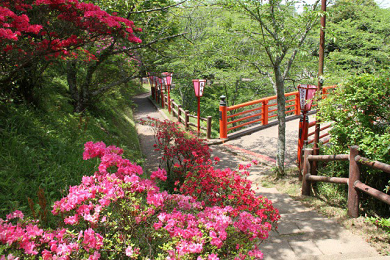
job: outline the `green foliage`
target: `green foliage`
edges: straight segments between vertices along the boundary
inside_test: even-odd
[[[327,154],[334,154],[349,153],[349,146],[358,144],[361,155],[373,160],[390,163],[390,81],[388,72],[383,72],[381,76],[377,76],[366,74],[359,76],[352,77],[345,83],[339,86],[334,93],[320,103],[320,119],[324,122],[334,121],[333,127],[330,131],[331,135],[331,147],[323,146],[324,149]],[[390,179],[387,173],[375,171],[367,167],[362,166],[361,169],[362,174],[361,181],[379,190],[389,190],[385,186],[389,184]],[[387,216],[389,212],[387,206],[382,204],[368,197],[367,200],[363,203],[363,207],[369,210],[376,208],[380,211],[380,207]],[[334,172],[337,176],[348,177],[348,170],[347,166],[338,165],[330,172]],[[324,172],[330,170],[328,167]]]
[[[30,208],[26,198],[31,198],[35,205],[31,207],[38,212],[42,210],[38,204],[37,193],[39,188],[43,189],[47,202],[48,208],[55,201],[63,196],[70,185],[75,185],[80,182],[82,176],[91,172],[96,165],[96,161],[84,162],[81,158],[84,143],[88,141],[96,141],[101,140],[124,147],[128,157],[139,161],[142,157],[140,151],[131,109],[128,104],[135,86],[124,89],[113,91],[96,103],[94,108],[89,112],[82,114],[74,114],[64,87],[64,78],[52,78],[52,84],[40,89],[42,99],[36,109],[24,104],[3,103],[0,106],[0,159],[2,163],[0,167],[0,218],[14,209],[20,209],[28,212]]]
[[[368,217],[367,216],[366,221],[371,223],[381,228],[385,231],[390,235],[390,218],[385,219],[387,218],[372,217]]]
[[[328,56],[325,64],[327,68],[329,78],[336,82],[341,79],[347,74],[375,73],[383,69],[387,69],[389,65],[389,42],[388,37],[390,30],[390,9],[380,9],[373,1],[354,1],[338,0],[335,5],[329,8],[329,20],[327,24],[327,44],[326,49]]]

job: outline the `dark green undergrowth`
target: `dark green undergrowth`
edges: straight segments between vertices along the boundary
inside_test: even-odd
[[[70,185],[79,184],[83,175],[92,175],[98,162],[93,160],[83,161],[82,156],[85,141],[102,141],[109,145],[115,145],[124,149],[124,156],[135,162],[142,164],[142,156],[133,118],[131,96],[140,91],[139,87],[130,84],[124,88],[108,93],[92,104],[90,110],[83,114],[74,114],[63,85],[59,84],[49,88],[40,90],[42,97],[37,106],[33,107],[22,104],[4,103],[0,105],[0,218],[4,217],[9,212],[16,209],[32,213],[31,208],[28,203],[28,197],[34,202],[33,210],[37,214],[41,211],[45,200],[49,211],[53,201],[60,199],[66,192]],[[39,189],[44,191],[44,200],[41,195],[40,206],[39,206],[37,193]]]

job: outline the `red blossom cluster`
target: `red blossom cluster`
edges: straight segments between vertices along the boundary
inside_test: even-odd
[[[0,2],[0,51],[6,53],[14,51],[18,54],[19,60],[22,60],[24,56],[28,57],[35,56],[44,56],[48,58],[66,57],[75,54],[71,50],[96,40],[98,36],[106,35],[124,39],[130,42],[139,43],[142,41],[134,35],[134,31],[141,31],[141,28],[135,28],[133,22],[125,18],[110,14],[91,3],[80,2],[77,0],[6,0]]]
[[[231,206],[234,208],[232,212],[235,216],[239,215],[243,211],[249,212],[261,218],[264,223],[274,224],[280,219],[279,211],[273,207],[272,202],[265,197],[261,196],[256,196],[255,192],[252,188],[252,182],[245,177],[249,175],[249,170],[252,164],[244,165],[240,165],[238,171],[232,170],[228,168],[222,170],[214,168],[213,164],[217,164],[221,160],[217,157],[212,161],[210,158],[210,148],[203,140],[182,130],[178,124],[170,121],[160,121],[157,119],[150,118],[147,120],[141,120],[141,123],[150,125],[154,127],[156,132],[156,139],[155,150],[161,152],[163,160],[167,166],[167,174],[172,176],[174,185],[179,188],[180,192],[185,195],[189,195],[200,201],[204,201],[209,206],[221,206],[219,207]]]

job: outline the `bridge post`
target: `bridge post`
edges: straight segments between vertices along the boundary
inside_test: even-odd
[[[164,109],[164,105],[165,101],[164,92],[161,84],[160,88],[161,98],[161,105],[162,109]]]
[[[299,97],[299,93],[298,91],[295,95],[295,115],[300,115],[301,113],[300,106]]]
[[[262,111],[262,125],[267,125],[268,123],[268,100],[266,100],[262,101],[263,108]]]
[[[219,115],[220,133],[220,139],[227,139],[227,111],[226,96],[221,96],[220,99]]]

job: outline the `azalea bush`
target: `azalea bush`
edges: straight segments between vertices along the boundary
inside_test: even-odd
[[[167,171],[168,179],[165,187],[171,192],[175,190],[179,186],[184,183],[186,173],[196,165],[201,165],[209,163],[211,156],[209,147],[203,139],[196,138],[193,133],[184,131],[180,128],[179,124],[168,120],[162,121],[150,117],[146,120],[141,119],[139,123],[151,126],[155,132],[155,151],[161,153],[160,162],[160,166],[164,168]]]
[[[211,205],[210,201],[203,201],[196,197],[183,194],[173,194],[160,190],[155,181],[165,181],[167,177],[166,170],[160,169],[152,173],[150,178],[145,178],[141,167],[122,157],[123,150],[113,146],[107,146],[101,142],[95,143],[89,142],[85,144],[84,159],[100,158],[100,163],[96,172],[90,176],[84,176],[80,185],[70,187],[67,196],[54,203],[52,212],[59,220],[57,229],[42,229],[38,221],[25,218],[22,212],[16,211],[8,215],[5,220],[0,219],[0,249],[1,259],[35,259],[39,257],[43,259],[194,259],[262,259],[262,254],[257,245],[267,237],[272,225],[278,218],[277,212],[270,203],[262,206],[264,214],[254,214],[249,210],[236,208],[237,204],[225,205]]]
[[[209,206],[233,206],[233,215],[238,215],[243,211],[247,211],[261,218],[266,225],[272,226],[280,218],[278,210],[273,207],[271,202],[266,198],[261,196],[256,196],[252,186],[252,182],[245,178],[249,175],[249,169],[252,165],[240,165],[238,170],[232,170],[228,168],[222,170],[214,168],[214,165],[218,163],[220,159],[217,157],[211,159],[211,150],[204,140],[197,138],[195,134],[183,130],[178,123],[166,120],[162,121],[156,119],[150,118],[146,120],[140,122],[151,126],[155,129],[155,135],[156,139],[155,150],[161,152],[161,160],[160,165],[165,166],[173,187],[168,187],[169,190],[180,191],[181,194],[189,195],[204,203]],[[253,163],[258,164],[254,160]]]
[[[95,64],[103,62],[106,57],[96,55],[94,44],[106,39],[114,39],[122,44],[129,43],[141,43],[141,40],[133,33],[143,31],[135,27],[134,22],[115,13],[109,13],[94,4],[76,0],[2,0],[0,4],[0,64],[2,68],[0,80],[4,86],[0,93],[0,99],[5,99],[9,101],[21,99],[33,103],[37,90],[42,82],[43,74],[49,67],[54,68],[56,64],[60,64],[62,60],[71,61],[73,65],[78,61],[84,64]]]

